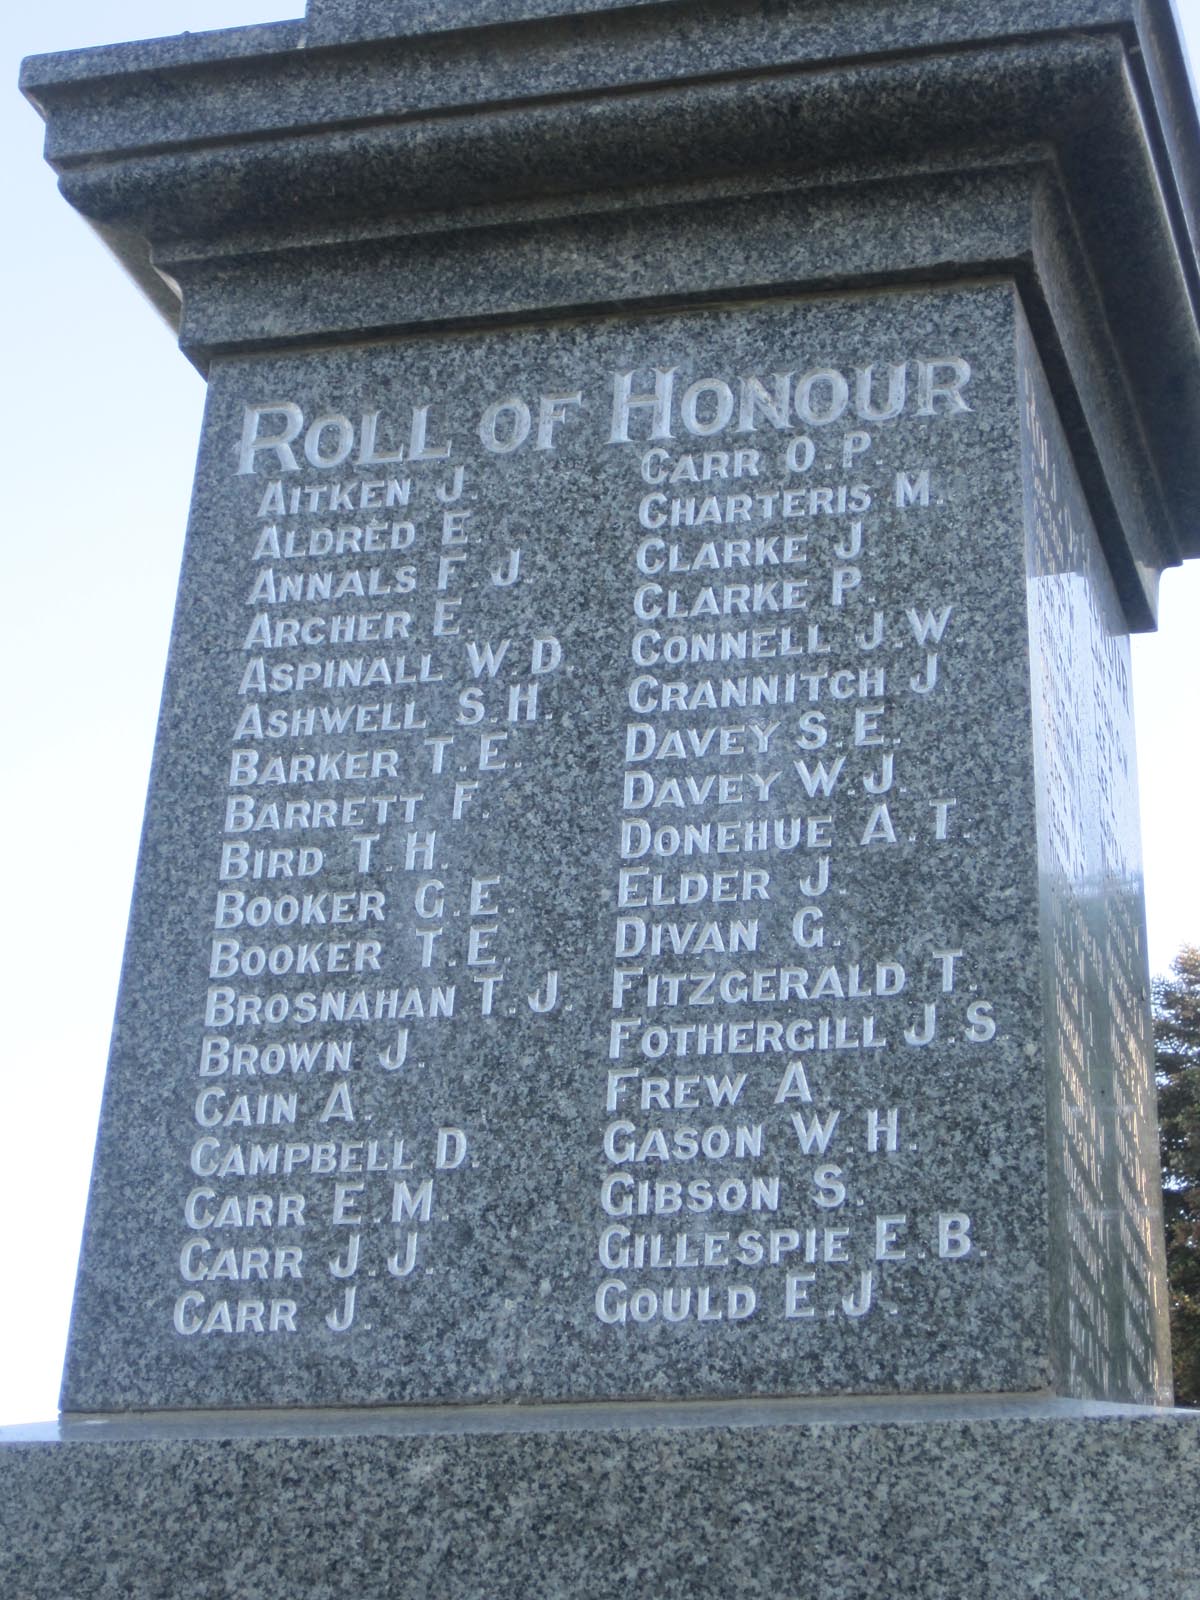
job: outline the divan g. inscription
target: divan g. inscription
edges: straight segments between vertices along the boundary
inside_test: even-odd
[[[973,849],[953,771],[899,733],[953,716],[956,597],[950,570],[908,572],[882,596],[881,550],[940,498],[938,444],[976,405],[970,354],[956,350],[884,362],[683,377],[673,366],[628,364],[583,387],[482,394],[469,412],[429,396],[309,403],[278,393],[248,394],[224,458],[245,499],[238,665],[230,685],[226,787],[205,932],[205,991],[172,1323],[178,1337],[369,1333],[368,1317],[403,1320],[412,1286],[437,1269],[439,1242],[503,1132],[454,1109],[415,1131],[408,1120],[411,1086],[475,1019],[504,1033],[536,1018],[578,1056],[582,1015],[591,1122],[576,1135],[594,1156],[594,1182],[581,1203],[591,1241],[567,1320],[626,1332],[665,1323],[812,1325],[902,1314],[888,1275],[915,1262],[949,1274],[987,1253],[986,1220],[971,1215],[967,1173],[915,1207],[895,1198],[914,1150],[904,1083],[936,1041],[985,1052],[999,1025],[968,942],[932,924],[876,948],[857,882],[915,857],[954,861]],[[597,692],[616,731],[596,781],[616,802],[587,886],[604,916],[584,970],[532,959],[512,920],[523,886],[488,863],[499,794],[532,770],[548,773]],[[493,464],[518,460],[548,479],[566,450],[591,455],[619,488],[594,509],[613,528],[621,556],[604,577],[623,617],[619,674],[594,677],[585,639],[569,642],[536,526],[497,549],[486,522],[502,502]],[[897,460],[876,447],[916,418],[929,453]],[[533,587],[536,609],[497,629],[497,602]],[[391,1121],[362,1118],[364,1087],[384,1084]]]

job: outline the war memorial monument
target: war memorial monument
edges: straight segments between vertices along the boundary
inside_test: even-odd
[[[1200,1596],[1195,1524],[1174,1509],[1200,1501],[1200,1417],[1172,1411],[1126,635],[1154,626],[1158,573],[1200,552],[1200,129],[1169,0],[313,0],[297,21],[30,59],[23,72],[64,194],[114,249],[209,385],[58,1422],[0,1441],[0,1574],[19,1600],[636,1596],[640,1600]]]

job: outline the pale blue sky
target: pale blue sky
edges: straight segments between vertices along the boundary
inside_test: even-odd
[[[53,1416],[74,1269],[203,394],[202,384],[151,310],[56,193],[52,174],[40,161],[41,122],[12,89],[0,100],[11,233],[2,263],[7,378],[0,391],[4,572],[2,629],[6,735],[0,744],[5,947],[4,1136],[0,1151],[0,1424]],[[1182,941],[1200,941],[1200,861],[1194,819],[1200,787],[1196,707],[1200,675],[1200,565],[1165,579],[1160,634],[1134,646],[1152,967],[1162,970]],[[301,13],[303,0],[42,0],[35,6],[10,0],[0,21],[0,49],[11,85],[23,54],[288,18]],[[1200,0],[1184,0],[1179,9],[1200,56]]]

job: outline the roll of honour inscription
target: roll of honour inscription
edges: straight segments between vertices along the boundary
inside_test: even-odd
[[[192,1037],[180,1053],[170,1290],[152,1304],[175,1369],[243,1375],[304,1354],[314,1400],[1025,1386],[1040,1380],[1034,1328],[1041,1314],[1039,1087],[1029,1065],[1036,980],[1011,955],[1036,937],[1023,640],[1001,653],[983,627],[998,595],[1023,593],[1013,371],[1003,352],[1013,302],[1001,287],[548,328],[216,365],[191,534],[208,597],[186,573],[175,649],[212,734],[191,792],[199,873],[178,973]],[[967,725],[964,696],[1016,707],[1016,735]],[[988,1175],[988,1154],[1028,1144],[1028,1163]],[[948,1334],[967,1317],[983,1329],[973,1349]]]

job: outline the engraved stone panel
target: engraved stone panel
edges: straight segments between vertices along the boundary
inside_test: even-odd
[[[1059,1376],[1050,1318],[1046,1083],[1026,575],[1017,300],[1004,282],[433,337],[214,364],[64,1391],[68,1409],[1039,1389]],[[1034,583],[1044,859],[1061,833],[1064,882],[1093,881],[1072,797],[1088,787],[1046,730],[1050,693],[1089,693],[1046,647]],[[1080,941],[1098,937],[1068,906],[1053,955],[1066,972],[1054,1013],[1119,1030],[1127,963],[1117,950],[1078,980]],[[1122,1195],[1147,1181],[1124,1131],[1089,1158],[1082,1141],[1098,1085],[1080,1084],[1065,1162],[1107,1161]],[[1086,1311],[1087,1241],[1078,1244],[1072,1328]],[[1072,1383],[1104,1390],[1094,1357],[1080,1343]],[[1123,778],[1110,788],[1115,841],[1132,802]],[[1064,1083],[1071,1073],[1066,1021],[1048,1043]],[[1127,1389],[1151,1383],[1147,1352],[1132,1351]]]
[[[169,315],[210,390],[57,1428],[6,1443],[0,1566],[23,1596],[146,1583],[208,1593],[218,1560],[256,1594],[305,1591],[403,1596],[589,1593],[605,1546],[651,1595],[953,1593],[1182,1594],[1195,1556],[1153,1485],[1196,1480],[1195,1439],[1182,1414],[1093,1401],[1167,1397],[1125,628],[1152,625],[1156,577],[1197,543],[1194,103],[1168,8],[1095,0],[691,7],[606,0],[309,0],[301,21],[35,60],[23,70],[64,193]],[[342,1538],[348,1504],[369,1538]]]
[[[1045,967],[1051,1152],[1055,1331],[1062,1388],[1070,1394],[1169,1404],[1169,1376],[1161,1361],[1166,1307],[1153,1085],[1145,1063],[1152,1057],[1128,646],[1123,618],[1029,330],[1022,317],[1018,322],[1022,440],[1029,553],[1029,601]]]

